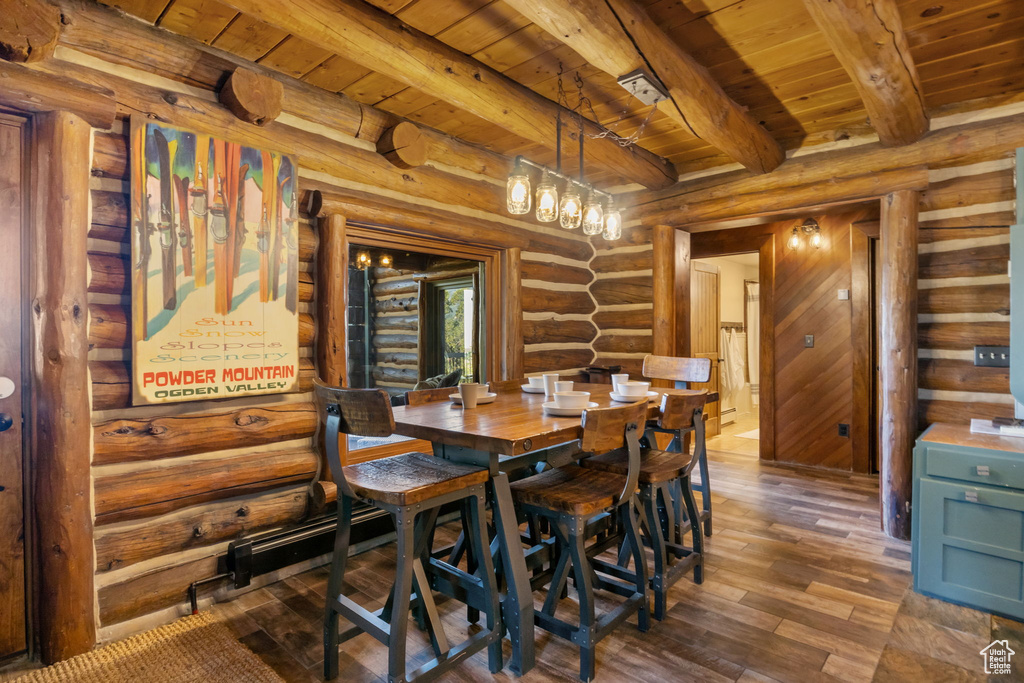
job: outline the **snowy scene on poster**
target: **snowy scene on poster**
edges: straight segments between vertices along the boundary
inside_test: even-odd
[[[133,403],[137,405],[286,392],[293,390],[297,382],[299,355],[298,328],[298,239],[296,185],[297,169],[292,158],[133,117],[131,128],[131,237],[132,257]]]

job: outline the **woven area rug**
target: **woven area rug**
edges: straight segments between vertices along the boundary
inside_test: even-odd
[[[39,669],[17,679],[14,683],[184,683],[239,683],[283,683],[282,679],[250,650],[240,643],[226,626],[207,613],[185,617],[167,625],[110,644],[43,669]]]

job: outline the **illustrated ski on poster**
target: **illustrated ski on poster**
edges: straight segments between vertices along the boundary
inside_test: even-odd
[[[133,401],[136,405],[287,392],[296,387],[299,361],[298,324],[298,251],[296,181],[297,168],[292,158],[133,117],[131,121],[131,203],[133,370]]]

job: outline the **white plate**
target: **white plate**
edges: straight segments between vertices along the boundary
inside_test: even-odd
[[[612,400],[620,402],[638,402],[642,397],[638,396],[635,397],[622,395],[612,391],[609,395]],[[653,399],[661,395],[660,393],[655,391],[648,391],[646,395],[648,399]]]
[[[477,403],[478,405],[492,403],[498,394],[491,392],[484,394],[478,398]],[[449,399],[453,402],[458,404],[462,403],[461,395],[457,393],[449,394]]]
[[[589,402],[586,408],[558,408],[554,401],[542,403],[542,406],[545,413],[553,416],[574,417],[581,416],[584,410],[598,407],[599,404],[595,402]]]
[[[522,391],[526,393],[545,393],[545,387],[534,387],[528,384],[526,385],[521,385]]]

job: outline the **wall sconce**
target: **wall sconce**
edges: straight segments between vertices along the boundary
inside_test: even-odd
[[[387,253],[381,255],[379,259],[379,263],[380,267],[390,268],[392,264],[392,257]]]
[[[371,265],[371,258],[369,252],[359,252],[356,257],[355,267],[359,270],[364,270]]]
[[[820,249],[822,242],[821,230],[819,225],[816,220],[812,218],[808,218],[801,226],[793,228],[792,234],[787,242],[787,247],[791,250],[796,250],[800,245],[801,239],[800,235],[801,231],[809,236],[810,245],[816,249]]]

